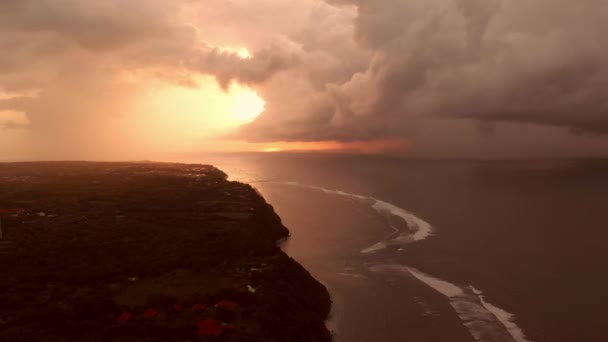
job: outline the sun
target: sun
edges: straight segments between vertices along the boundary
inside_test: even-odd
[[[248,88],[245,88],[241,86],[233,86],[230,91],[231,103],[231,121],[241,124],[249,123],[259,116],[265,110],[265,101],[254,91]]]

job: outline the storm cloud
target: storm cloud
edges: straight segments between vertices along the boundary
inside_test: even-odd
[[[539,127],[539,133],[553,130],[555,140],[579,139],[592,133],[604,141],[608,130],[608,61],[608,2],[600,0],[515,0],[308,0],[296,1],[264,0],[205,0],[141,1],[127,0],[3,0],[0,5],[0,92],[18,96],[0,100],[0,110],[24,111],[40,140],[71,135],[86,140],[85,127],[110,129],[120,121],[108,121],[119,113],[128,113],[128,98],[137,97],[138,88],[123,82],[125,75],[141,74],[189,87],[197,87],[195,75],[212,75],[225,90],[234,82],[252,87],[266,100],[266,111],[253,122],[233,133],[233,137],[256,141],[353,141],[401,139],[439,146],[462,142],[464,150],[508,131],[501,145],[518,139],[519,126]],[[243,58],[221,46],[247,47],[252,57]],[[39,90],[39,96],[19,98],[19,94]],[[481,140],[465,144],[473,133]]]
[[[0,59],[0,69],[7,76],[46,67],[56,74],[65,70],[63,62],[67,59],[70,67],[75,60],[82,64],[94,59],[97,64],[105,63],[107,67],[122,68],[158,68],[164,72],[178,75],[193,71],[216,76],[219,82],[225,84],[234,81],[245,83],[260,83],[296,60],[278,45],[269,46],[257,51],[251,60],[239,58],[234,52],[222,51],[203,42],[197,28],[185,21],[186,16],[181,14],[182,7],[194,2],[185,0],[140,2],[129,0],[96,1],[92,0],[7,0],[0,3],[0,40],[4,53]],[[27,76],[12,84],[6,76],[2,84],[9,90],[38,85],[33,80],[27,85]]]
[[[347,139],[367,138],[382,135],[388,137],[406,135],[416,126],[417,121],[429,118],[467,119],[485,122],[514,122],[565,127],[577,132],[608,133],[608,41],[604,38],[608,32],[608,3],[601,1],[524,1],[476,0],[432,1],[404,0],[383,1],[349,0],[331,0],[335,6],[356,6],[353,36],[360,49],[370,53],[367,67],[355,73],[345,82],[328,82],[323,90],[326,102],[323,128],[327,130],[327,135]],[[318,134],[319,116],[311,115],[309,123],[318,129],[312,135]],[[255,134],[257,126],[250,131]]]

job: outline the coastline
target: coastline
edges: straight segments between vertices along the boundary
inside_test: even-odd
[[[223,156],[213,160],[235,179],[253,183],[273,205],[293,235],[288,252],[328,286],[336,303],[332,317],[341,323],[334,340],[351,342],[386,341],[473,341],[472,337],[444,295],[405,272],[372,273],[353,265],[368,257],[384,265],[398,264],[416,269],[466,290],[470,285],[483,292],[485,301],[513,315],[512,320],[531,341],[554,341],[601,340],[606,320],[602,306],[607,279],[601,271],[605,269],[606,211],[606,163],[591,160],[557,164],[551,161],[512,162],[499,160],[489,163],[454,161],[389,160],[383,158],[323,156],[317,153],[304,156],[260,154],[256,156]],[[436,234],[423,242],[411,243],[407,247],[391,246],[368,256],[359,252],[380,241],[392,238],[394,233],[387,223],[399,222],[395,216],[388,219],[371,211],[370,203],[351,197],[328,194],[310,189],[310,185],[385,200],[409,211],[436,227]],[[581,217],[591,218],[583,234],[572,234],[572,228],[580,224]],[[574,272],[571,277],[559,277],[565,271]],[[415,330],[402,329],[405,321]],[[559,215],[554,214],[557,207],[562,209]],[[353,278],[365,274],[367,279]],[[339,272],[348,274],[338,279]],[[582,278],[587,286],[579,286]]]
[[[228,181],[225,173],[211,166],[196,164],[52,162],[0,164],[0,203],[2,207],[24,209],[22,213],[5,218],[6,237],[16,247],[0,255],[0,290],[0,338],[12,341],[51,337],[58,341],[83,340],[150,341],[171,339],[185,341],[204,339],[201,322],[220,321],[219,335],[211,337],[223,341],[332,341],[325,323],[332,305],[327,289],[280,249],[277,242],[290,234],[271,206],[249,185]]]
[[[453,340],[495,341],[530,342],[523,331],[516,323],[514,315],[487,301],[483,292],[466,283],[456,285],[423,273],[408,265],[407,254],[408,247],[437,233],[431,224],[407,210],[396,205],[373,197],[289,181],[268,181],[264,184],[273,184],[298,188],[328,195],[367,207],[385,219],[381,226],[387,230],[386,234],[377,238],[376,242],[361,250],[355,249],[348,267],[343,270],[336,270],[336,276],[348,278],[351,283],[344,286],[345,281],[334,281],[331,288],[334,292],[338,286],[344,291],[350,291],[359,285],[355,283],[364,283],[369,287],[375,286],[382,287],[381,282],[376,277],[391,279],[402,286],[413,286],[408,283],[422,284],[436,294],[432,296],[444,304],[442,309],[435,308],[431,310],[427,304],[416,302],[413,306],[423,306],[425,310],[418,316],[425,317],[439,315],[452,316],[453,320],[443,322],[445,330],[452,325],[449,329],[457,331],[458,338],[451,336]],[[364,264],[353,268],[358,254]],[[420,295],[417,291],[412,291],[411,296],[416,298]],[[353,302],[358,299],[350,298]],[[402,309],[401,315],[405,315]],[[394,301],[398,300],[395,295]],[[446,336],[436,338],[447,338]]]

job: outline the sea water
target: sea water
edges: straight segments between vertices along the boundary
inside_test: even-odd
[[[235,154],[200,157],[202,161],[215,164],[228,173],[231,179],[253,184],[275,209],[293,235],[283,247],[330,289],[334,302],[331,325],[337,341],[466,341],[521,342],[606,341],[608,271],[608,161],[499,161],[485,162],[463,161],[416,161],[392,158],[319,154]]]

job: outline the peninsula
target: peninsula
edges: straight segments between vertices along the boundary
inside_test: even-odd
[[[329,313],[331,303],[327,290],[302,267],[279,248],[277,242],[290,234],[271,206],[249,185],[228,181],[225,173],[211,166],[203,165],[158,163],[37,162],[0,164],[0,215],[2,234],[0,242],[0,341],[258,341],[297,342],[332,341],[324,322]]]

